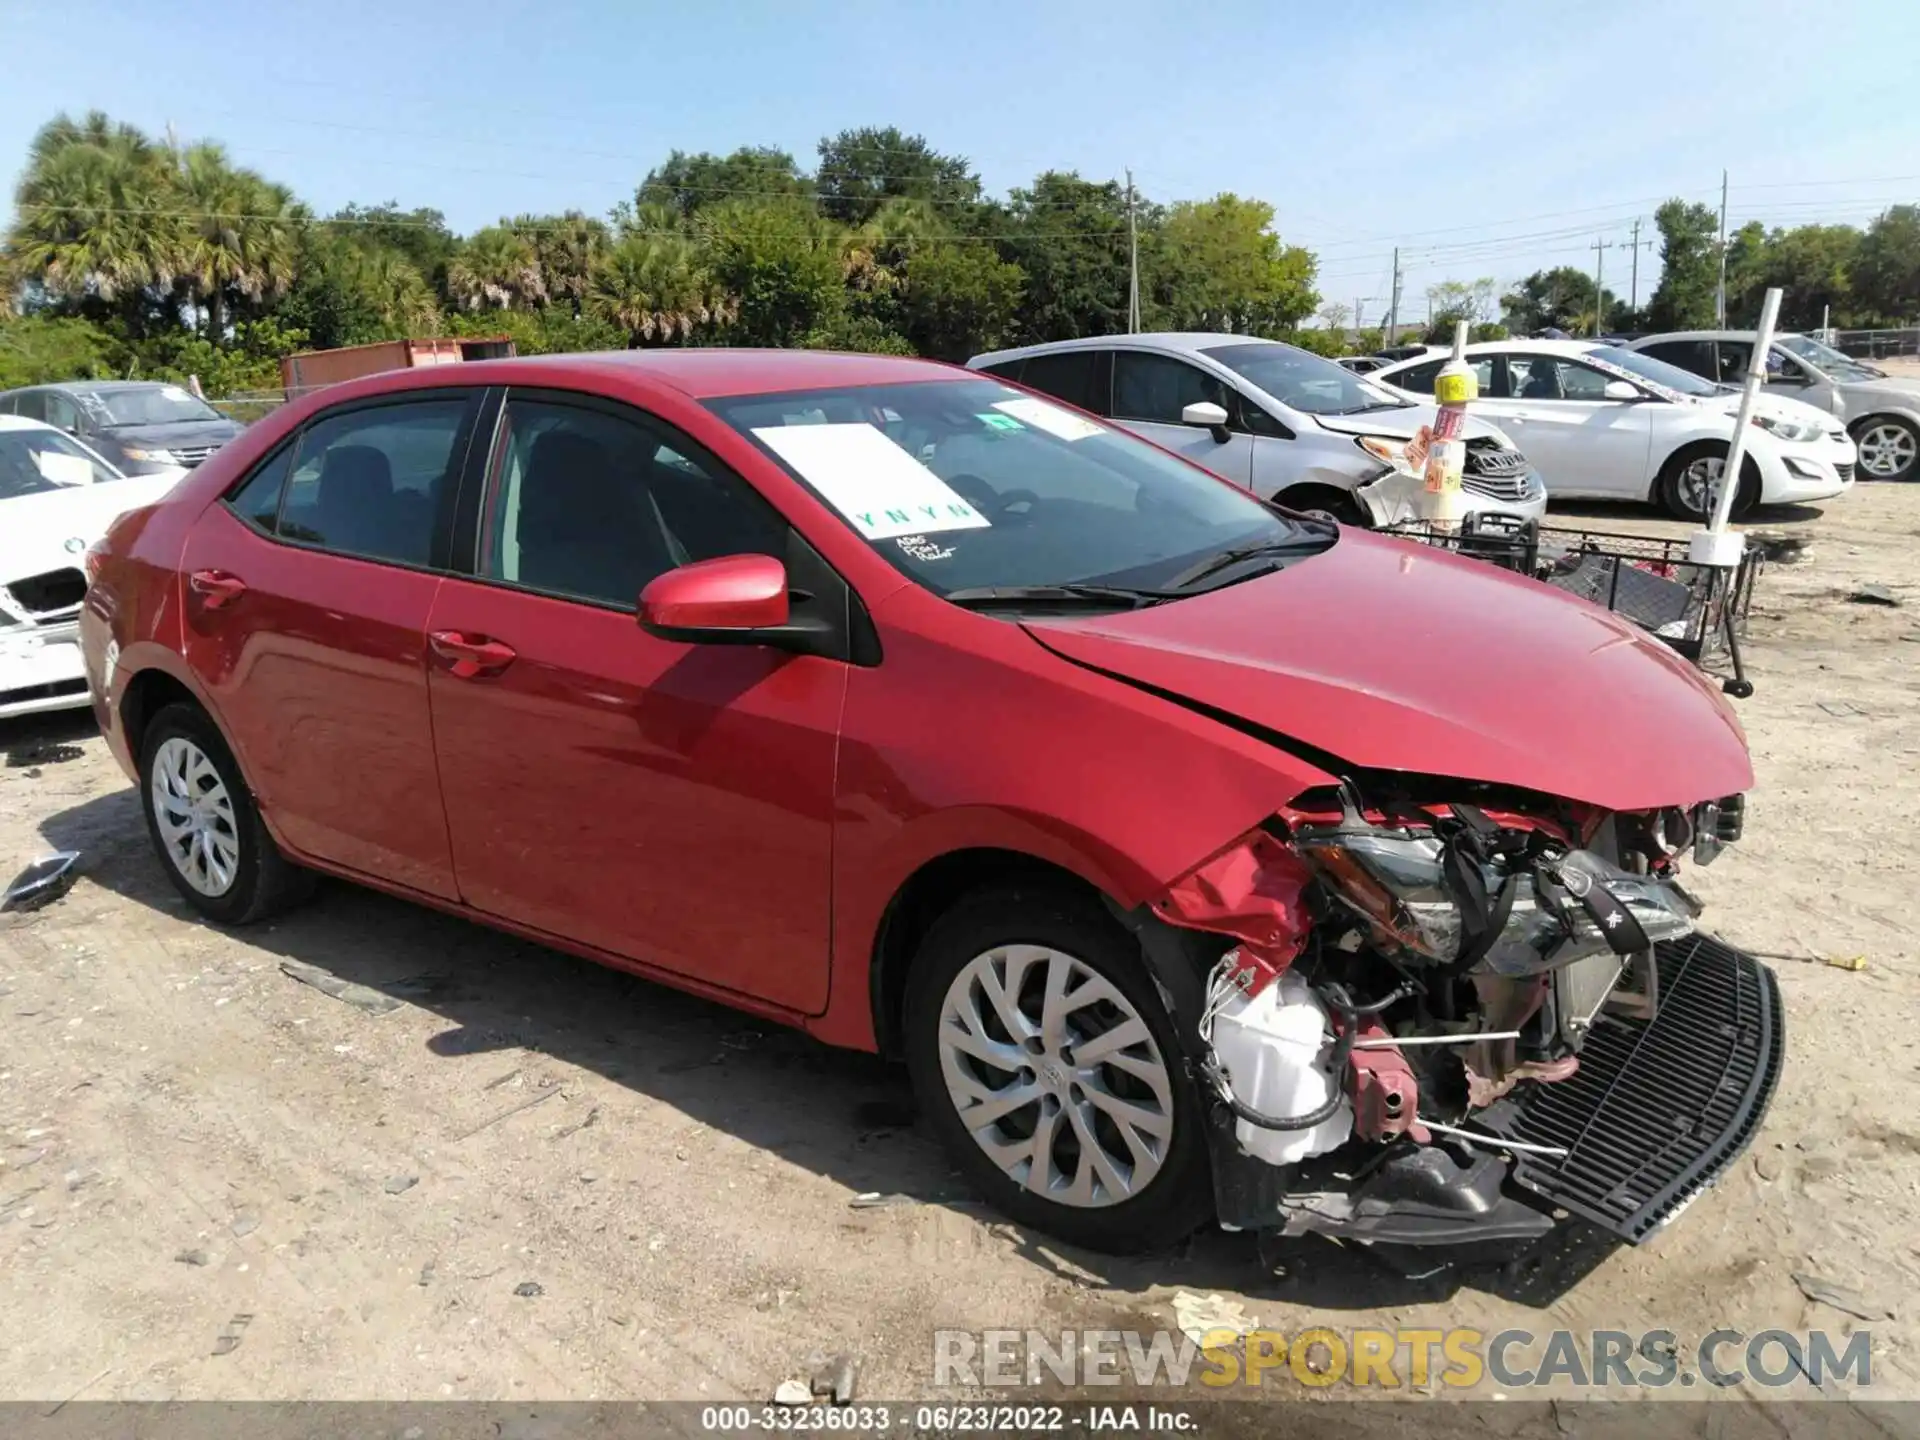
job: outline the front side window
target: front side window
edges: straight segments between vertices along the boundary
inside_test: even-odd
[[[0,500],[113,481],[125,478],[58,431],[37,428],[0,429]]]
[[[783,554],[787,525],[766,502],[735,477],[687,453],[687,443],[634,417],[544,400],[514,398],[506,405],[481,540],[480,575],[506,583],[632,610],[648,581],[688,562],[741,553]]]
[[[1203,557],[1247,545],[1291,548],[1296,555],[1316,553],[1334,541],[1323,528],[1283,518],[1238,488],[1115,428],[983,377],[712,400],[708,408],[756,443],[818,496],[825,507],[900,571],[938,594],[1081,584],[1152,588],[1172,585]]]
[[[418,566],[430,564],[441,500],[459,460],[454,448],[468,407],[466,399],[446,398],[367,407],[318,419],[303,432],[279,513],[278,534],[283,538],[361,558]]]
[[[1837,380],[1853,381],[1883,378],[1884,372],[1863,364],[1840,351],[1804,335],[1792,334],[1779,337],[1778,344],[1792,355],[1811,366],[1825,377]]]
[[[1225,383],[1190,363],[1165,355],[1120,349],[1114,353],[1112,413],[1116,419],[1179,425],[1186,405],[1201,402],[1213,403],[1232,413],[1230,392]]]

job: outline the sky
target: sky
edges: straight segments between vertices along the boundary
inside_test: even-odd
[[[1719,204],[1722,169],[1730,173],[1729,224],[1866,223],[1889,203],[1920,200],[1920,7],[1916,0],[1515,0],[1215,0],[1186,5],[1136,0],[906,0],[512,3],[507,0],[331,0],[326,4],[0,0],[0,173],[16,180],[32,133],[55,114],[97,108],[156,133],[223,141],[235,159],[288,186],[322,214],[350,202],[436,207],[463,233],[519,212],[607,211],[671,151],[778,145],[811,166],[819,138],[853,126],[893,124],[971,162],[996,195],[1049,167],[1133,181],[1162,203],[1231,191],[1271,202],[1281,237],[1318,253],[1322,297],[1385,314],[1395,245],[1402,247],[1402,319],[1420,319],[1431,283],[1492,277],[1504,286],[1538,267],[1603,264],[1607,287],[1626,293],[1632,271],[1631,222],[1642,218],[1638,292],[1648,295],[1658,271],[1650,215],[1670,195]]]

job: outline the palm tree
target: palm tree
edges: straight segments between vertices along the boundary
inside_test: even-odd
[[[441,313],[433,289],[413,263],[399,252],[385,246],[354,251],[350,264],[353,281],[369,299],[382,327],[397,335],[430,335],[438,332]]]
[[[608,251],[591,276],[587,302],[588,312],[628,333],[630,345],[689,339],[697,328],[732,320],[738,307],[709,276],[692,241],[685,236],[638,231],[628,235]]]
[[[611,242],[608,224],[578,211],[570,211],[558,216],[517,216],[508,227],[532,245],[540,268],[545,298],[551,302],[567,301],[576,317],[582,312],[594,264]]]
[[[208,340],[216,346],[224,342],[229,294],[255,302],[276,298],[289,288],[294,278],[300,214],[290,191],[267,182],[253,171],[232,167],[222,146],[204,142],[182,151],[177,162],[175,191],[185,218],[177,270],[188,282],[194,299],[205,311]]]
[[[97,111],[78,123],[63,115],[43,128],[31,142],[28,167],[15,192],[17,221],[7,243],[12,267],[56,296],[73,301],[116,302],[149,287],[168,288],[173,282],[179,250],[180,225],[164,154],[130,126],[115,126]]]
[[[447,288],[454,302],[467,310],[528,308],[547,299],[547,292],[538,255],[532,242],[506,225],[484,228],[469,238],[447,268]]]

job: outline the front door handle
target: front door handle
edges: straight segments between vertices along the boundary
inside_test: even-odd
[[[505,669],[516,657],[516,652],[510,646],[485,636],[452,631],[431,632],[428,638],[432,651],[454,677],[466,679],[496,674]]]
[[[191,572],[188,583],[191,591],[200,597],[206,609],[215,610],[223,608],[244,594],[248,588],[244,581],[230,573],[215,569],[202,569]]]

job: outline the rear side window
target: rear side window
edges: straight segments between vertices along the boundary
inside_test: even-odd
[[[640,591],[656,576],[686,563],[746,552],[784,556],[787,524],[767,502],[734,474],[684,452],[670,433],[624,415],[532,399],[509,399],[481,541],[481,574],[489,579],[623,608],[634,608]]]
[[[1432,394],[1441,362],[1435,361],[1416,366],[1404,371],[1382,376],[1383,380],[1402,390],[1424,394]]]
[[[275,533],[283,486],[291,463],[294,448],[289,443],[257,468],[227,500],[229,507],[251,526],[267,534]]]
[[[1109,414],[1108,393],[1112,352],[1097,350],[1074,350],[1028,357],[1019,378],[1021,383],[1095,414]]]
[[[449,398],[379,406],[321,418],[303,432],[279,516],[278,533],[284,538],[358,557],[418,566],[429,565],[441,499],[457,461],[455,446],[467,408],[466,400]]]
[[[1017,382],[1026,359],[1022,358],[980,367],[981,372]]]

